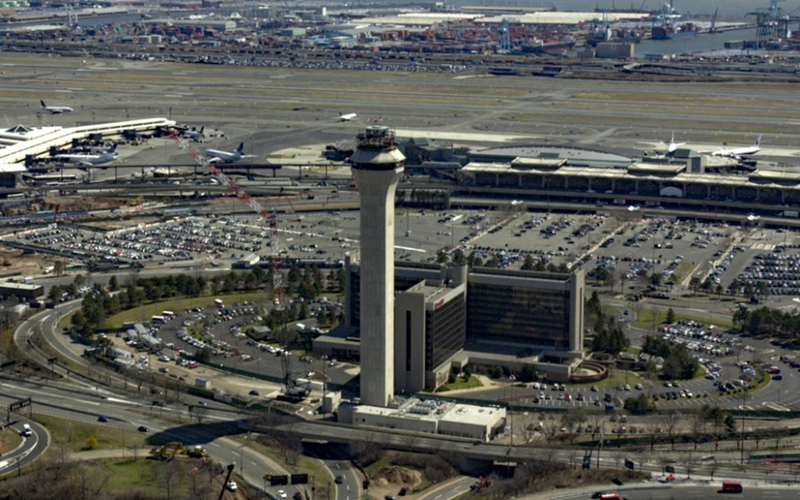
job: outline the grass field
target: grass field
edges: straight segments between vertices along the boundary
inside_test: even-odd
[[[683,282],[697,267],[695,263],[683,261],[678,266],[672,273],[671,279],[674,283],[679,284]]]
[[[178,311],[192,308],[213,306],[215,299],[221,299],[226,305],[238,302],[261,300],[271,300],[271,296],[268,297],[264,292],[250,292],[246,293],[208,296],[193,298],[175,298],[165,301],[148,304],[121,312],[111,317],[107,318],[104,324],[104,328],[121,328],[124,323],[129,322],[136,322],[149,321],[152,316],[159,315],[165,310]]]
[[[479,387],[483,385],[481,381],[476,376],[472,375],[468,380],[464,380],[463,377],[458,377],[456,381],[450,384],[446,384],[438,388],[436,392],[442,392]]]
[[[140,457],[137,461],[132,458],[120,459],[102,460],[95,463],[102,465],[102,471],[97,473],[107,475],[107,481],[102,488],[104,492],[116,492],[135,491],[154,498],[216,498],[223,485],[225,475],[213,473],[210,477],[200,464],[199,460],[184,457],[180,457],[168,462],[145,460]],[[233,493],[226,493],[224,499],[241,498],[256,498],[255,493],[235,475],[230,478],[239,484],[240,491],[235,497]],[[170,494],[167,494],[168,483]]]
[[[611,387],[615,387],[618,385],[627,383],[633,386],[637,383],[641,382],[640,376],[636,373],[632,371],[628,371],[615,369],[614,368],[606,379],[596,382],[581,384],[570,384],[570,387],[573,387],[577,389],[583,388],[588,390],[593,384],[600,388]]]
[[[655,328],[665,324],[667,313],[666,311],[652,309],[640,307],[636,312],[636,318],[632,324],[633,327],[645,330],[653,330],[655,320]],[[699,314],[689,314],[680,312],[675,309],[675,321],[684,320],[692,320],[700,323],[711,324],[723,329],[730,329],[734,326],[732,320],[715,317],[710,318]]]
[[[111,426],[107,423],[101,423],[93,424],[61,419],[49,416],[34,414],[35,420],[45,426],[51,435],[55,448],[63,447],[70,452],[85,451],[87,439],[91,436],[97,438],[98,442],[96,449],[111,449],[128,448],[136,444],[140,448],[138,452],[140,457],[148,454],[151,447],[146,441],[147,435],[133,431],[124,431],[119,428]]]
[[[14,450],[22,443],[23,439],[15,428],[7,427],[0,430],[0,456],[8,453]]]

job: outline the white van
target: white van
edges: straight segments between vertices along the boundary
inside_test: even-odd
[[[32,430],[29,424],[25,423],[24,425],[23,423],[23,429],[21,433],[22,436],[27,437],[31,436],[32,434]]]

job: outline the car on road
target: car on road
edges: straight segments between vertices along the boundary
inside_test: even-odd
[[[145,426],[139,426],[138,428],[138,432],[144,433],[149,432],[149,429]]]
[[[208,406],[207,402],[206,402],[202,400],[198,401],[198,403],[200,406]]]
[[[284,499],[288,498],[288,497],[287,493],[283,490],[278,490],[278,494],[279,498]]]
[[[166,406],[166,405],[163,401],[155,400],[152,403],[153,406],[157,406],[162,407]]]
[[[259,396],[260,395],[258,391],[256,390],[251,390],[250,392],[249,390],[249,395],[255,396]]]
[[[303,494],[298,491],[296,492],[295,492],[292,498],[294,499],[292,500],[304,500]]]
[[[344,476],[339,475],[337,477],[336,475],[335,482],[337,484],[342,484],[344,480],[343,477]]]
[[[238,486],[235,481],[229,481],[226,485],[226,487],[229,491],[234,492],[238,490]]]
[[[591,497],[591,499],[598,499],[600,498],[607,493],[603,491],[598,491],[594,493],[593,493]]]
[[[109,422],[109,421],[108,417],[104,416],[99,416],[98,419],[99,422]]]

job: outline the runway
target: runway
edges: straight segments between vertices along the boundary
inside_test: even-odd
[[[791,160],[799,155],[800,123],[796,117],[800,96],[792,85],[781,83],[659,83],[488,76],[465,78],[445,73],[421,74],[334,70],[309,70],[88,59],[84,66],[79,59],[8,54],[0,68],[0,96],[5,124],[73,126],[87,123],[162,116],[197,127],[204,125],[211,136],[209,143],[197,145],[199,151],[208,147],[230,150],[244,140],[246,153],[263,158],[283,148],[352,140],[356,133],[368,124],[378,123],[396,128],[404,134],[424,135],[438,140],[487,146],[497,142],[548,144],[573,144],[631,154],[667,139],[675,130],[675,140],[706,150],[751,144],[758,134],[763,134],[764,154],[770,159],[778,157]],[[153,141],[122,156],[130,163],[160,165],[186,162],[186,155],[169,140]],[[73,113],[58,115],[43,113],[38,106],[39,99],[76,109]],[[358,113],[356,122],[338,122],[338,113]]]

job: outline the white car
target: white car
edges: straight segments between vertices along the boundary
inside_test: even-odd
[[[233,492],[238,490],[238,487],[235,481],[229,481],[226,486],[226,487],[229,491]]]
[[[278,496],[282,499],[284,499],[288,498],[288,497],[287,493],[283,490],[278,490]]]

